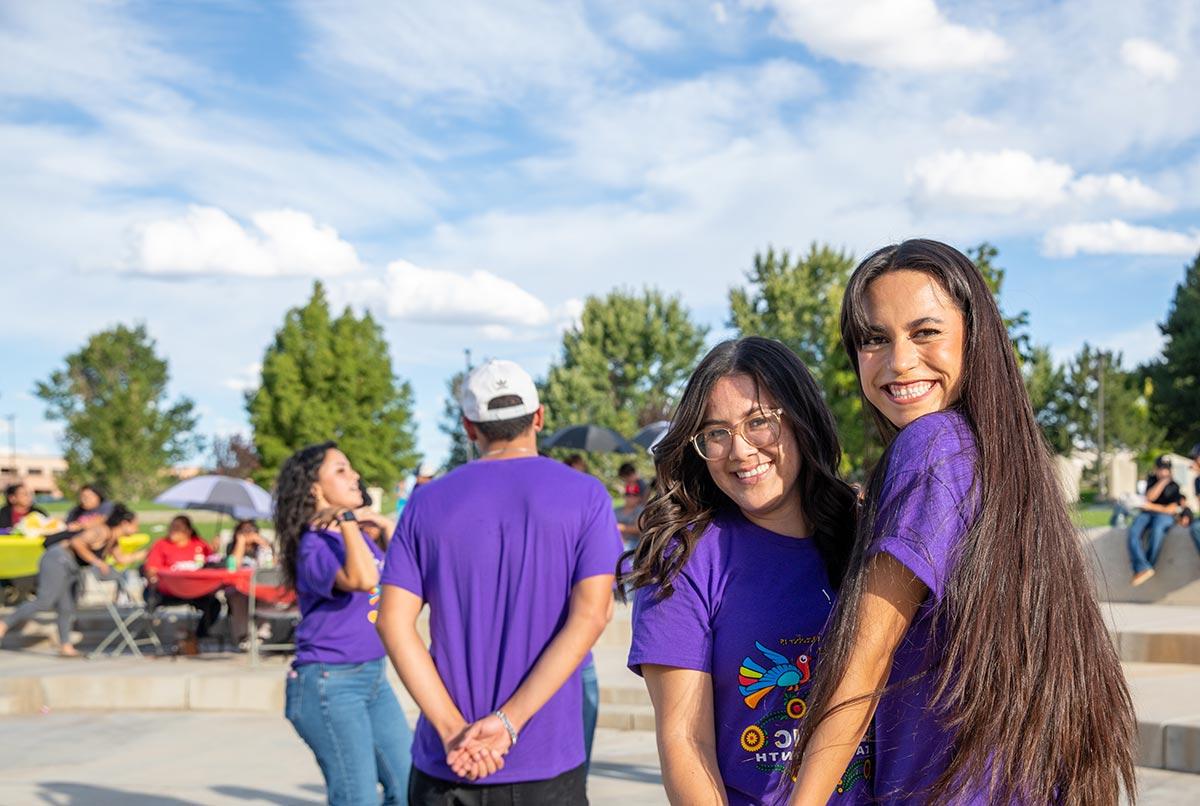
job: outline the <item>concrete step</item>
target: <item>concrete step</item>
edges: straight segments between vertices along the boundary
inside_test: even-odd
[[[1200,773],[1200,665],[1173,663],[1125,663],[1124,667],[1137,713],[1139,736],[1139,765],[1182,772]]]
[[[1110,602],[1102,604],[1101,610],[1109,624],[1109,630],[1122,661],[1140,663],[1167,663],[1200,664],[1200,607],[1184,605],[1164,605]]]
[[[602,703],[598,713],[597,722],[598,727],[630,731],[655,731],[654,711],[647,705],[613,705]]]

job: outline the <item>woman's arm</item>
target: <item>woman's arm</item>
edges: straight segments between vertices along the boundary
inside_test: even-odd
[[[694,670],[643,663],[642,670],[655,713],[657,741],[664,785],[670,803],[703,806],[717,804],[723,806],[728,802],[717,762],[712,681],[711,674]]]
[[[103,556],[98,556],[92,547],[92,541],[99,537],[99,530],[105,527],[93,526],[86,528],[77,535],[71,538],[69,542],[70,547],[78,557],[99,570],[103,574],[107,576],[111,571],[111,567],[105,562]],[[105,547],[108,541],[106,539]]]
[[[879,697],[870,695],[885,686],[889,678],[896,649],[906,633],[921,603],[928,594],[928,588],[891,554],[881,553],[873,558],[867,573],[856,633],[844,675],[831,697],[831,710],[813,734],[806,749],[789,805],[824,806],[837,786],[864,735],[877,707]],[[837,704],[851,702],[848,706],[835,711]]]
[[[340,525],[346,551],[346,558],[342,568],[335,575],[335,587],[344,591],[369,591],[379,584],[379,570],[374,554],[370,551],[356,521],[343,521]]]

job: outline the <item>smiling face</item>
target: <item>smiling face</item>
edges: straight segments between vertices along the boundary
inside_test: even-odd
[[[793,431],[785,417],[780,424],[778,440],[773,444],[755,448],[740,434],[733,437],[728,455],[720,459],[705,461],[710,476],[721,491],[725,493],[752,523],[778,533],[799,537],[808,535],[796,483],[800,467],[800,451]],[[701,429],[748,427],[744,421],[754,415],[775,409],[778,405],[765,389],[757,388],[751,376],[740,374],[720,378],[714,385],[707,402]]]
[[[318,508],[334,507],[342,509],[355,509],[362,506],[363,499],[359,483],[359,474],[353,470],[348,459],[340,450],[330,449],[326,453],[313,488]]]
[[[896,270],[884,274],[871,282],[867,289],[867,314],[870,330],[857,352],[860,380],[866,397],[896,428],[902,428],[923,415],[945,409],[957,401],[960,389],[966,328],[964,316],[936,279],[927,273],[909,270]]]

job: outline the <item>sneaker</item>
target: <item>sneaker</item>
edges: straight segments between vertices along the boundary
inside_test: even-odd
[[[1139,586],[1155,575],[1155,570],[1152,568],[1148,568],[1140,572],[1136,573],[1133,577],[1131,582],[1132,586]]]

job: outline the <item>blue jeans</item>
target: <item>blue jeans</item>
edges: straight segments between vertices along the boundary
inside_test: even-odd
[[[1193,520],[1189,527],[1191,537],[1198,552],[1200,552],[1200,520]]]
[[[591,753],[598,716],[599,700],[599,691],[598,682],[594,660],[590,659],[582,668],[581,675],[583,690],[583,720],[585,755],[585,773],[590,764]]]
[[[359,806],[380,804],[378,785],[383,785],[383,804],[400,804],[406,801],[411,761],[412,732],[386,677],[383,658],[360,664],[305,664],[289,672],[286,688],[286,716],[314,754],[326,783],[328,803],[332,806]]]
[[[1133,573],[1136,574],[1153,567],[1158,558],[1165,535],[1174,522],[1173,516],[1165,513],[1142,511],[1135,518],[1128,531],[1128,547]],[[1143,551],[1141,537],[1148,527],[1150,531],[1148,550]]]

